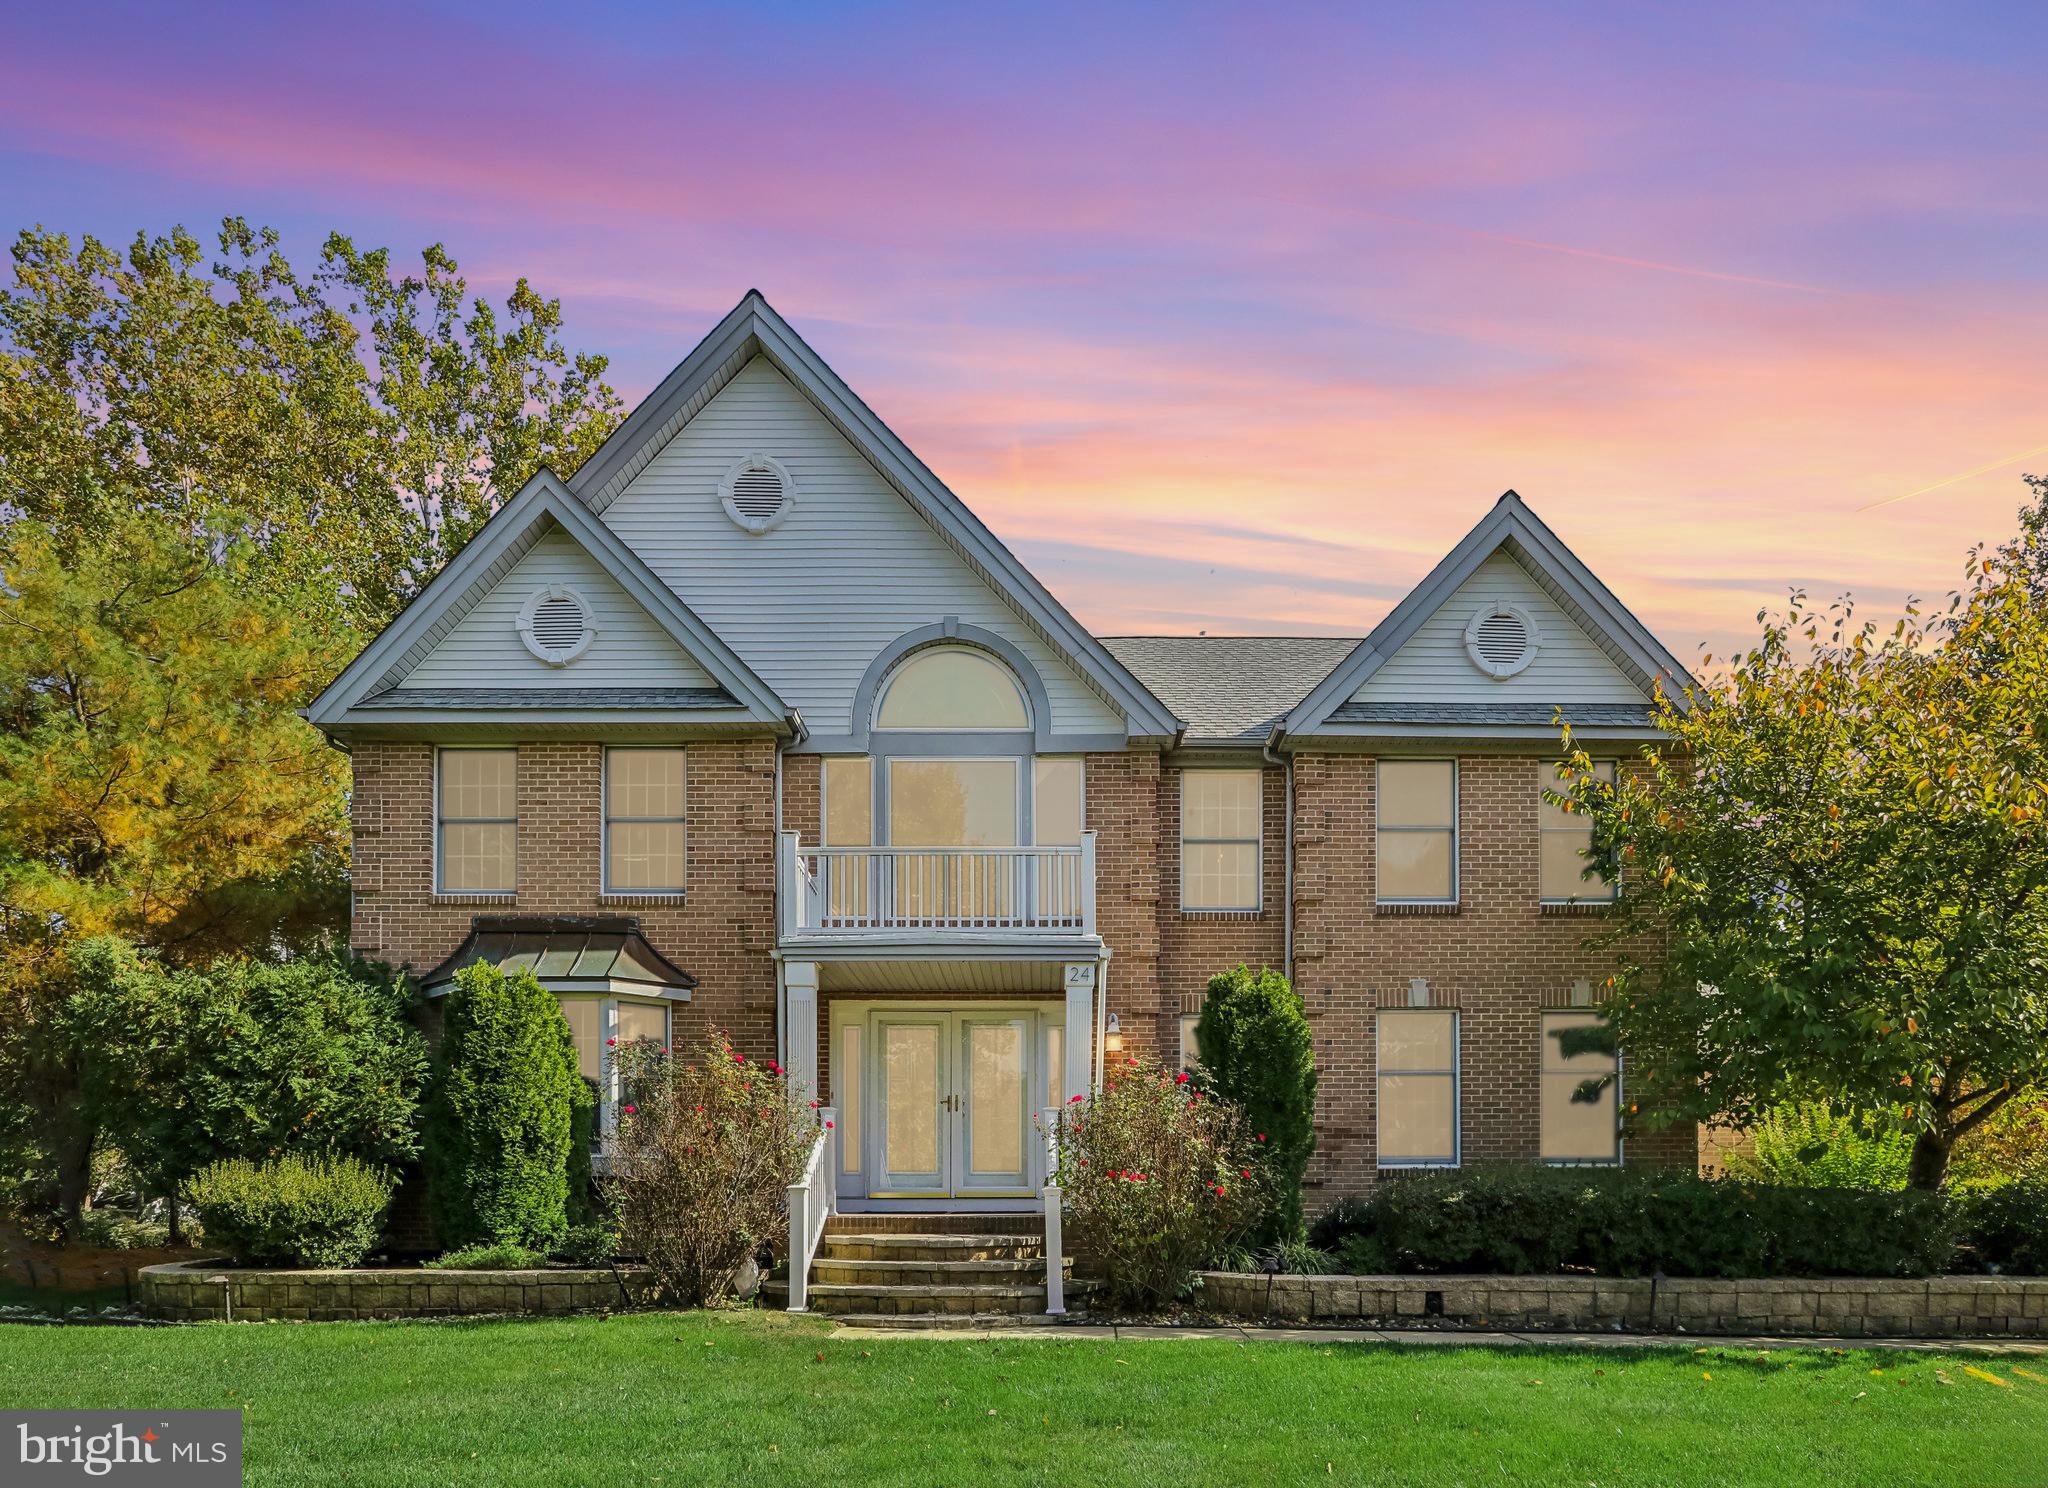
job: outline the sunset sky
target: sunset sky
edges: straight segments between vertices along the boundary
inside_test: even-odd
[[[2010,533],[2024,472],[2048,469],[2048,110],[2041,105],[2048,5],[1555,6],[549,5],[493,4],[354,4],[327,18],[299,6],[13,5],[0,37],[0,223],[126,237],[238,213],[278,227],[306,260],[330,227],[408,253],[437,240],[493,295],[520,274],[564,301],[572,345],[611,354],[613,382],[633,401],[754,285],[1085,621],[1099,631],[1362,633],[1511,486],[1684,658],[1730,646],[1793,584],[1886,609],[1953,584],[1970,543]]]

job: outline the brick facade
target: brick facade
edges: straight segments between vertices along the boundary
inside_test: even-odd
[[[515,896],[451,897],[434,894],[433,747],[414,743],[359,742],[353,746],[354,908],[352,943],[364,954],[423,974],[457,948],[477,913],[633,915],[652,944],[700,980],[692,1002],[675,1007],[674,1036],[686,1040],[722,1026],[745,1048],[775,1048],[773,789],[776,761],[771,739],[691,743],[686,752],[686,892],[682,897],[607,895],[601,890],[602,746],[588,743],[526,743],[518,746],[518,892]]]
[[[1299,756],[1295,771],[1295,977],[1314,1027],[1322,1090],[1311,1189],[1327,1198],[1374,1183],[1375,1010],[1407,1003],[1412,979],[1426,979],[1431,1004],[1460,1011],[1463,1160],[1533,1159],[1538,1155],[1539,1011],[1565,1005],[1575,979],[1601,985],[1612,956],[1582,948],[1593,923],[1585,913],[1547,910],[1537,902],[1538,799],[1544,765],[1536,756],[1472,755],[1459,760],[1459,903],[1447,912],[1398,912],[1375,905],[1375,759],[1337,754]],[[764,739],[692,743],[687,750],[687,892],[681,899],[610,896],[601,893],[601,745],[551,742],[520,745],[518,894],[484,902],[433,894],[433,749],[426,744],[361,742],[354,747],[355,945],[366,954],[424,972],[460,944],[475,913],[636,914],[654,946],[700,980],[692,1002],[676,1009],[679,1040],[722,1026],[745,1048],[775,1049],[774,899],[775,747]],[[1105,987],[1130,1049],[1174,1057],[1180,1013],[1197,1009],[1208,977],[1240,962],[1279,967],[1285,962],[1285,772],[1264,769],[1263,909],[1253,914],[1184,913],[1179,906],[1179,807],[1182,766],[1138,750],[1087,757],[1086,820],[1097,836],[1097,923],[1111,954]],[[820,761],[793,755],[782,770],[781,823],[810,843],[818,840]],[[1629,1162],[1692,1163],[1697,1154],[1691,1129],[1630,1138]]]

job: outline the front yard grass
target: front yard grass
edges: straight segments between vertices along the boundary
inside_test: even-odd
[[[992,1340],[834,1339],[827,1323],[776,1314],[671,1313],[560,1320],[118,1328],[0,1327],[0,1407],[242,1407],[249,1484],[863,1484],[1004,1485],[1355,1484],[1790,1485],[2016,1484],[2048,1482],[2048,1360],[1894,1352],[1497,1349],[1214,1340]]]

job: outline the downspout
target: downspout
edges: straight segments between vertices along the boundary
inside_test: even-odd
[[[1284,973],[1291,985],[1294,979],[1294,915],[1293,889],[1295,866],[1294,836],[1295,830],[1295,778],[1291,753],[1286,755],[1279,753],[1277,746],[1283,735],[1283,726],[1275,725],[1262,751],[1266,761],[1283,767],[1284,787],[1283,910],[1284,942]]]

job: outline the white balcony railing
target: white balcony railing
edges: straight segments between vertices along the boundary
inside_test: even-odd
[[[1080,845],[1063,847],[969,848],[901,847],[828,848],[801,846],[795,833],[782,833],[779,846],[780,911],[783,937],[921,931],[999,932],[1056,935],[1095,934],[1095,835],[1084,832]]]

